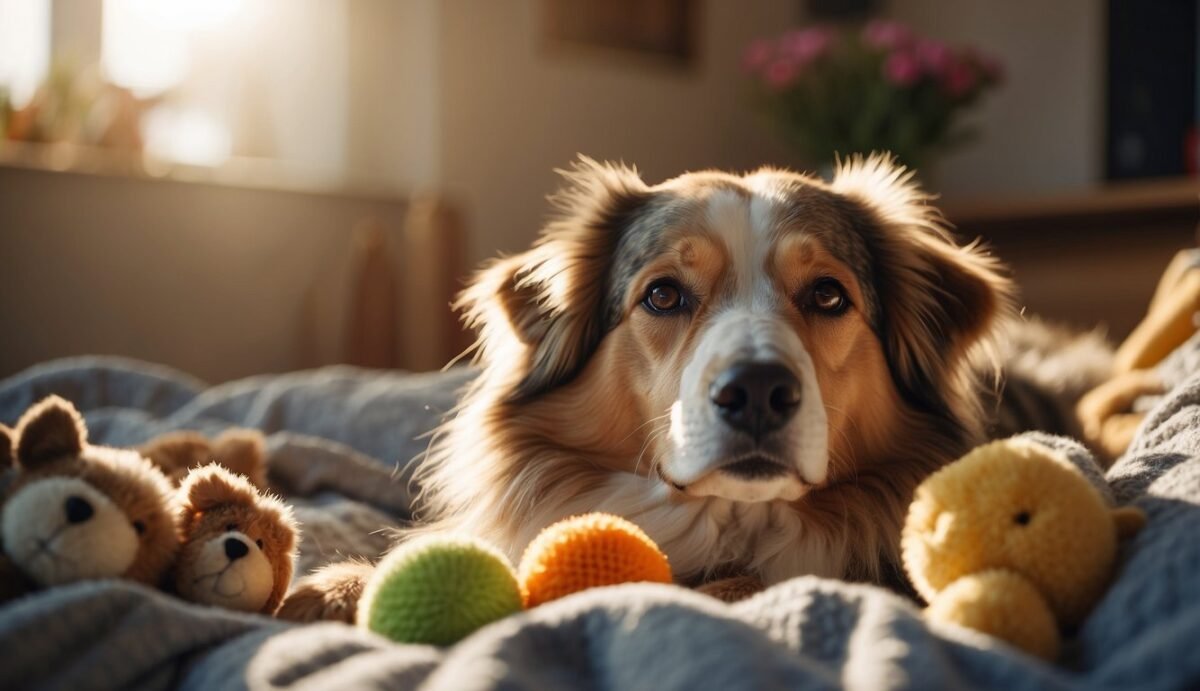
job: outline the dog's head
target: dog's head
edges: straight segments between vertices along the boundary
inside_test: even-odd
[[[461,305],[480,334],[486,386],[509,405],[569,410],[577,422],[563,433],[575,445],[600,451],[622,470],[657,476],[684,494],[746,501],[795,500],[889,454],[889,446],[924,419],[938,418],[937,433],[953,441],[970,435],[964,361],[1008,304],[1008,283],[979,249],[954,245],[927,199],[889,158],[876,156],[844,162],[831,182],[768,168],[743,177],[711,172],[687,174],[656,186],[647,186],[632,169],[582,160],[566,175],[568,186],[554,198],[559,211],[531,251],[494,262],[463,295]]]

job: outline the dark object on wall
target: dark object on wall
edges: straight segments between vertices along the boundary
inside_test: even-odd
[[[685,64],[691,61],[696,51],[695,40],[698,11],[694,0],[543,0],[543,34],[548,45],[555,48],[591,48],[610,49]]]
[[[1197,124],[1197,102],[1200,98],[1197,70],[1200,55],[1197,44],[1199,0],[1110,0],[1108,15],[1108,68],[1106,174],[1109,179],[1175,176],[1189,172],[1189,136]]]
[[[805,16],[814,21],[830,21],[863,19],[878,11],[880,3],[876,0],[804,0]]]

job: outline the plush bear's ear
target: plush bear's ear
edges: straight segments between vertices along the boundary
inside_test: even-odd
[[[265,440],[261,432],[252,429],[238,428],[231,428],[218,436],[214,441],[213,455],[220,464],[232,471],[245,477],[258,489],[267,489]]]
[[[33,468],[44,463],[67,456],[79,455],[86,443],[86,427],[80,414],[68,400],[52,395],[30,408],[20,420],[16,429],[16,460],[22,467]]]
[[[597,162],[582,156],[570,171],[560,171],[567,183],[550,199],[559,214],[546,225],[533,249],[495,262],[479,273],[454,306],[463,313],[465,323],[479,332],[478,353],[481,362],[504,362],[513,380],[508,387],[510,400],[524,400],[552,389],[574,378],[606,333],[602,305],[608,281],[607,275],[624,228],[651,194],[635,170],[623,166]]]
[[[191,513],[208,511],[219,506],[230,505],[254,506],[258,497],[256,490],[245,478],[234,474],[215,462],[190,471],[179,488],[179,494],[184,511]]]

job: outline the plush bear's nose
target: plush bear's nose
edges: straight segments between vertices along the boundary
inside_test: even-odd
[[[224,550],[226,555],[231,561],[235,561],[246,556],[249,551],[248,546],[242,541],[236,538],[227,538],[224,542]]]
[[[66,517],[69,523],[74,524],[84,523],[94,515],[94,509],[90,503],[84,498],[77,496],[70,496],[64,501],[64,506]]]

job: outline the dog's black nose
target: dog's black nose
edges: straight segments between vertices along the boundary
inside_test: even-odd
[[[248,546],[241,540],[231,537],[224,540],[224,551],[229,560],[235,561],[246,556],[249,552]]]
[[[69,523],[74,524],[78,524],[88,521],[94,514],[94,507],[85,499],[78,496],[70,496],[64,501],[64,506],[66,517]]]
[[[710,398],[718,413],[729,426],[752,435],[757,438],[780,428],[794,415],[801,402],[801,384],[791,370],[779,363],[761,362],[743,362],[735,364],[720,374],[710,387]]]

